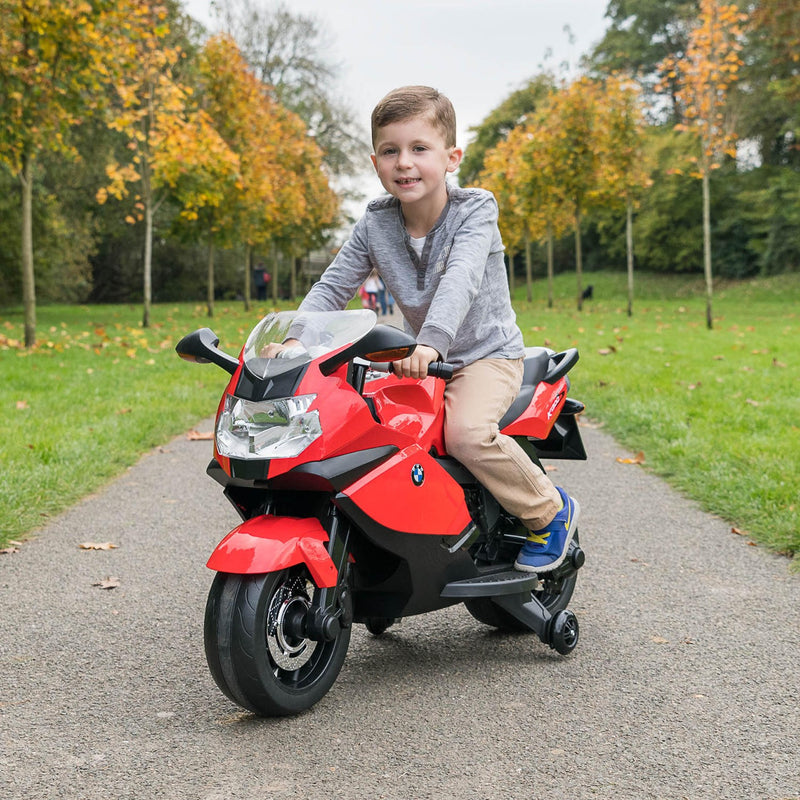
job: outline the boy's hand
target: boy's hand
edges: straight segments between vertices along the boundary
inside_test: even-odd
[[[429,364],[440,359],[440,354],[434,348],[423,345],[418,345],[410,357],[397,362],[393,362],[394,373],[399,377],[422,378],[426,377]]]
[[[259,356],[263,358],[277,358],[283,351],[296,347],[302,347],[301,342],[295,339],[288,339],[282,343],[274,342],[269,344],[260,351]]]

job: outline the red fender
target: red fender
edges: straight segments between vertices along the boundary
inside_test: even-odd
[[[328,588],[336,585],[338,573],[325,545],[329,537],[318,520],[314,518],[277,517],[272,515],[261,515],[250,519],[233,529],[218,545],[207,562],[207,566],[214,571],[238,574],[258,574],[276,571],[303,563],[307,566],[315,585],[321,588]]]

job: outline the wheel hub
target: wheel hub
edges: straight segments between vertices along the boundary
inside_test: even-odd
[[[297,577],[284,583],[274,594],[267,617],[267,646],[272,659],[278,668],[289,671],[297,670],[306,664],[316,649],[317,643],[302,636],[299,632],[302,626],[297,621],[304,619],[312,605],[305,582]]]

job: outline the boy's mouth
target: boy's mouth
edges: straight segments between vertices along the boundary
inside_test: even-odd
[[[417,184],[421,180],[417,178],[402,178],[396,180],[396,183],[401,186],[409,186]]]

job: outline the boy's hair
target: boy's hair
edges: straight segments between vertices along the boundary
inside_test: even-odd
[[[444,137],[446,147],[454,147],[456,143],[456,117],[454,107],[449,99],[435,89],[425,86],[405,86],[389,92],[375,107],[371,116],[372,143],[374,148],[379,129],[393,123],[417,117],[426,117]]]

